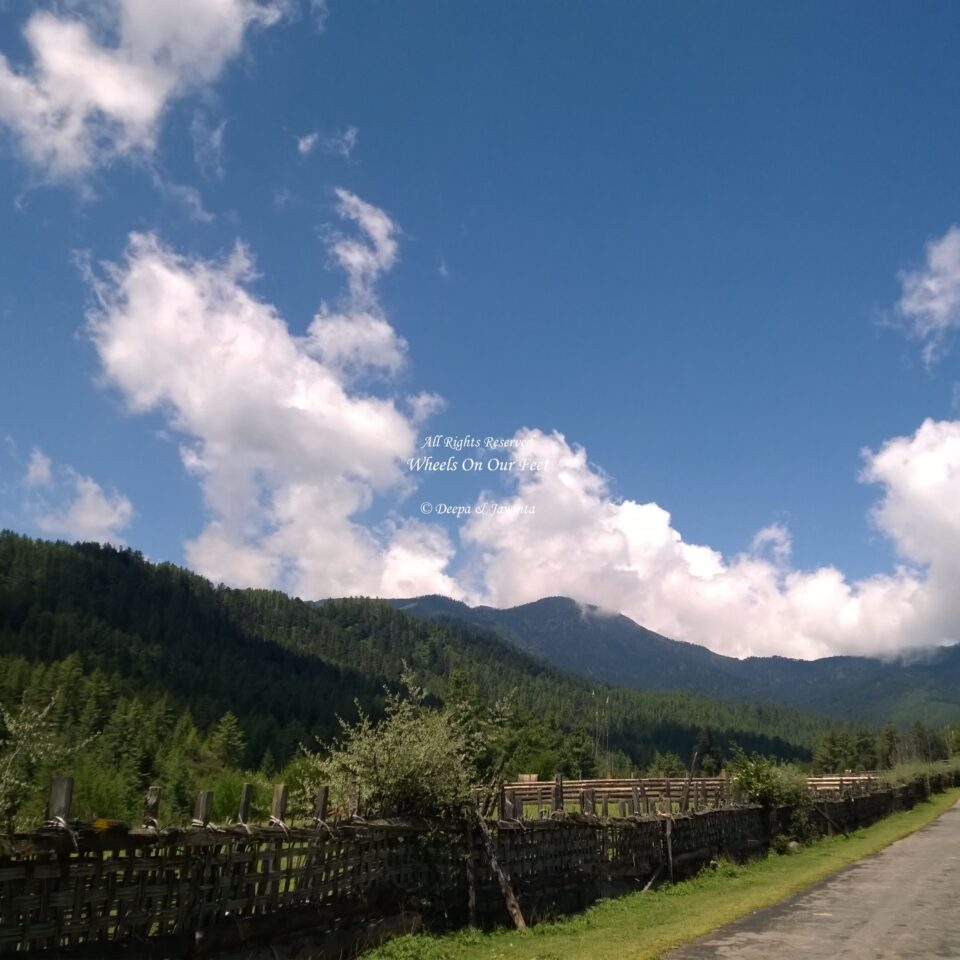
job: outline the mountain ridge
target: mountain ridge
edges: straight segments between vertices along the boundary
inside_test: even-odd
[[[960,646],[940,647],[892,659],[841,655],[808,661],[781,656],[737,658],[725,656],[688,641],[675,640],[644,627],[621,613],[614,613],[564,597],[547,597],[511,608],[475,607],[438,595],[388,600],[394,607],[416,615],[461,622],[488,629],[522,649],[558,667],[599,682],[614,683],[643,690],[683,690],[728,700],[774,702],[846,720],[880,723],[890,720],[901,725],[920,720],[938,725],[960,721]]]

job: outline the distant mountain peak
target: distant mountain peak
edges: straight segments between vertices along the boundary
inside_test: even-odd
[[[449,619],[485,629],[525,651],[557,667],[593,680],[644,689],[681,690],[732,700],[768,700],[838,716],[881,722],[911,723],[925,714],[927,722],[954,722],[960,718],[960,645],[892,661],[861,657],[837,656],[814,661],[796,660],[781,656],[738,659],[717,654],[697,644],[672,639],[645,628],[625,615],[563,596],[550,596],[511,607],[470,606],[460,601],[438,595],[387,602],[416,616]]]

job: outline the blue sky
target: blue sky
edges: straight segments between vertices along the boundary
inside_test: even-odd
[[[438,592],[504,605],[559,591],[626,613],[656,629],[733,653],[881,652],[959,639],[960,612],[945,585],[960,566],[958,371],[950,336],[960,324],[960,242],[949,230],[958,219],[958,12],[954,4],[572,3],[305,3],[197,0],[154,8],[144,0],[0,5],[0,345],[0,524],[39,535],[118,540],[232,583],[276,585],[300,594]],[[518,437],[547,464],[548,478],[412,472],[406,462],[425,435]],[[232,347],[245,322],[237,290],[251,297],[274,352],[241,368]],[[426,516],[420,503],[476,506],[480,494],[509,508],[506,518]],[[344,395],[291,418],[304,382],[284,374],[295,356],[306,382]],[[157,333],[156,309],[183,282],[202,291],[170,324]],[[444,405],[419,422],[408,397],[437,395]],[[309,326],[326,303],[314,346],[303,352]],[[225,265],[239,241],[249,265]],[[131,232],[152,236],[152,245],[128,246]]]

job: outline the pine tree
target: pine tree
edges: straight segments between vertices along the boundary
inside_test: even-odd
[[[209,739],[208,744],[209,749],[222,765],[232,767],[243,767],[246,745],[244,736],[237,717],[229,711],[220,718]]]

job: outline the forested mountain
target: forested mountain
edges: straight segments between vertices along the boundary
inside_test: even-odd
[[[642,627],[623,615],[605,613],[558,596],[511,608],[472,607],[444,597],[430,596],[415,599],[390,601],[397,608],[414,614],[493,631],[519,648],[559,667],[589,678],[643,689],[672,689],[690,691],[731,701],[770,701],[829,716],[878,725],[889,722],[902,726],[921,721],[934,727],[960,721],[960,646],[941,648],[905,661],[846,656],[804,661],[779,657],[738,659],[722,656],[696,645],[672,640]]]
[[[726,704],[687,692],[643,693],[592,683],[564,674],[486,630],[411,616],[383,602],[359,599],[306,603],[269,590],[227,590],[173,565],[148,563],[140,554],[103,545],[38,542],[9,532],[0,535],[0,702],[9,703],[26,694],[38,702],[56,686],[64,687],[76,723],[86,730],[95,716],[107,726],[117,708],[145,717],[161,707],[171,730],[184,710],[204,735],[229,711],[236,715],[244,743],[243,764],[284,763],[301,743],[332,736],[337,728],[337,715],[352,716],[355,699],[376,713],[386,684],[396,682],[406,661],[431,693],[442,699],[451,681],[470,687],[488,703],[514,695],[513,722],[523,734],[515,765],[532,769],[597,765],[600,745],[622,761],[645,766],[657,751],[673,751],[687,758],[696,740],[706,738],[720,748],[733,739],[745,747],[786,757],[805,757],[825,726],[822,720],[770,705]]]

